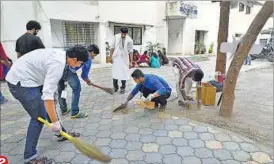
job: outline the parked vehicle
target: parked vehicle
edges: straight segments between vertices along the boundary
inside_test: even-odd
[[[274,56],[273,49],[273,41],[271,38],[269,41],[262,50],[260,54],[251,54],[250,57],[251,55],[251,60],[259,59],[264,60],[262,59],[266,59],[270,62],[273,62],[273,54]]]

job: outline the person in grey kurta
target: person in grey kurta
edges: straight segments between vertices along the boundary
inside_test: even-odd
[[[132,65],[133,57],[133,40],[127,35],[128,31],[128,27],[122,27],[120,31],[122,32],[120,34],[116,34],[111,45],[110,44],[111,48],[110,56],[112,60],[112,70],[113,84],[115,92],[117,92],[119,88],[118,84],[118,80],[121,80],[122,84],[121,88],[120,89],[120,93],[124,94],[125,92],[126,84],[126,80],[130,80],[130,72],[129,70]]]

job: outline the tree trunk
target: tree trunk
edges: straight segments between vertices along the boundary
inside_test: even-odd
[[[234,92],[239,72],[246,57],[248,56],[249,52],[257,37],[260,32],[268,19],[269,19],[273,12],[273,2],[271,1],[267,1],[256,16],[246,33],[245,35],[239,44],[232,61],[228,70],[226,79],[224,84],[223,93],[222,103],[221,105],[219,114],[222,116],[226,117],[230,117],[232,114],[234,103]]]
[[[216,65],[215,70],[216,72],[219,71],[224,74],[225,74],[226,70],[226,53],[221,53],[220,50],[220,46],[222,42],[227,42],[228,35],[229,21],[230,5],[230,1],[223,1],[221,2],[220,3],[220,9],[219,26],[218,37],[217,54]]]

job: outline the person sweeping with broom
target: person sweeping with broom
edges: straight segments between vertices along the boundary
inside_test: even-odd
[[[52,131],[58,133],[61,129],[61,125],[55,110],[54,97],[54,93],[57,89],[58,83],[62,76],[64,68],[66,64],[73,68],[78,67],[88,60],[89,56],[85,47],[80,46],[76,46],[64,52],[51,49],[38,49],[25,54],[16,61],[14,63],[6,77],[9,89],[14,98],[18,100],[29,115],[31,119],[28,128],[24,153],[24,160],[25,164],[49,164],[53,161],[45,157],[39,157],[36,149],[43,126],[43,124],[38,119],[38,117],[45,119],[47,118],[47,112],[52,122],[51,127]],[[42,85],[43,87],[42,94],[40,90]]]
[[[61,110],[63,115],[69,114],[70,110],[67,106],[66,99],[67,92],[66,94],[66,87],[65,82],[67,81],[69,85],[72,89],[72,95],[71,114],[71,118],[84,118],[88,116],[88,114],[86,113],[80,112],[79,107],[80,94],[81,90],[81,86],[80,81],[77,74],[76,73],[81,67],[82,69],[81,78],[85,81],[87,85],[92,86],[94,85],[89,78],[88,75],[91,67],[92,61],[99,53],[99,49],[97,45],[93,44],[87,47],[87,50],[89,54],[88,60],[80,65],[81,66],[75,67],[73,68],[68,65],[65,67],[64,74],[58,85],[58,92],[59,96],[58,99]]]

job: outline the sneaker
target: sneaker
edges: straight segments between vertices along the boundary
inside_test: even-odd
[[[48,157],[36,157],[36,158],[31,160],[31,161],[23,163],[26,164],[51,164],[53,161],[52,160],[47,158]]]
[[[71,110],[72,109],[67,109],[66,111],[62,111],[62,115],[64,115],[68,114]]]
[[[121,88],[120,91],[121,94],[124,94],[125,93],[125,89],[123,88]]]

